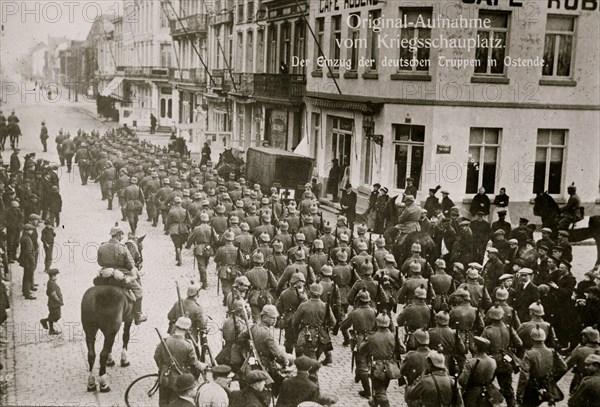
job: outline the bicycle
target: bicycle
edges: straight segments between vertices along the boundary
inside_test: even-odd
[[[154,405],[158,405],[159,373],[150,373],[142,376],[134,380],[127,388],[124,396],[126,407],[141,407]]]

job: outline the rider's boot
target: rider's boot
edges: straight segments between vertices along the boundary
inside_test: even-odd
[[[134,304],[134,321],[137,326],[143,322],[147,321],[147,316],[142,313],[142,298],[136,299],[136,300]]]

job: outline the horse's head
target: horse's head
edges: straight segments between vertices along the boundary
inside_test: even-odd
[[[128,240],[126,244],[137,266],[137,265],[142,263],[143,259],[143,242],[146,236],[146,235],[140,237],[134,236],[136,235],[130,233],[128,236]]]
[[[558,214],[559,210],[559,207],[552,196],[546,191],[542,193],[538,193],[534,199],[534,205],[533,212],[535,216],[546,216]]]

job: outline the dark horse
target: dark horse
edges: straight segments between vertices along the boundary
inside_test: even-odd
[[[107,285],[105,286],[95,286],[88,289],[83,296],[81,306],[81,315],[83,328],[86,338],[86,343],[88,351],[89,377],[88,375],[87,391],[96,391],[96,384],[93,372],[96,357],[95,346],[97,331],[101,331],[104,337],[103,347],[100,356],[99,380],[101,393],[110,391],[110,387],[107,381],[106,368],[115,364],[111,356],[112,348],[122,323],[124,323],[123,338],[123,349],[121,355],[121,366],[126,367],[130,365],[126,353],[130,336],[130,330],[134,318],[133,307],[133,302],[122,288]],[[129,240],[126,244],[137,266],[142,266],[142,253],[143,247],[142,242],[145,236],[140,238],[130,235]]]
[[[533,211],[534,215],[542,218],[542,223],[543,227],[547,227],[553,230],[552,238],[556,238],[558,231],[558,224],[560,212],[560,208],[551,195],[546,192],[537,195],[534,201],[534,206]],[[597,258],[594,267],[597,270],[600,266],[600,216],[596,215],[589,218],[588,228],[569,229],[569,242],[578,242],[592,238],[595,240],[597,251]]]
[[[233,153],[231,148],[226,150],[220,154],[218,163],[215,168],[220,176],[224,178],[228,177],[229,173],[234,172],[236,179],[240,177],[243,172],[244,168],[244,163],[243,159],[235,157]]]
[[[421,246],[421,256],[426,259],[429,264],[433,264],[436,259],[436,245],[430,235],[422,231],[409,233],[402,242],[398,241],[399,230],[394,225],[394,227],[387,229],[383,235],[386,242],[386,247],[394,256],[398,265],[401,266],[407,258],[411,257],[411,247],[413,243],[419,243]]]

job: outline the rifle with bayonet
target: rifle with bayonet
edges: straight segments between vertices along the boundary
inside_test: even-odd
[[[356,335],[354,330],[349,330],[350,338],[351,359],[351,372],[355,371],[354,370],[355,361],[356,357],[356,348],[357,342]]]
[[[244,321],[245,321],[249,337],[249,342],[251,350],[251,355],[247,356],[247,361],[250,366],[258,366],[262,370],[266,370],[266,366],[262,362],[259,354],[256,348],[252,331],[247,313],[246,304],[245,300],[240,300],[243,302],[242,307]]]
[[[335,306],[334,315],[336,318],[336,323],[332,330],[333,335],[337,335],[339,331],[341,322],[342,312],[338,305],[339,295],[340,295],[339,288],[335,280],[335,276],[332,276],[332,290],[331,295],[332,299],[332,303],[336,304]]]

